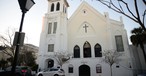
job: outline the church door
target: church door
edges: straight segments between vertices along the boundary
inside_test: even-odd
[[[54,60],[50,59],[48,59],[48,68],[50,68],[54,66]]]
[[[79,68],[79,76],[90,76],[90,67],[87,65],[81,65]]]

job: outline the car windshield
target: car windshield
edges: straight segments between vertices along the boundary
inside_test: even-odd
[[[58,71],[58,69],[53,68],[51,69],[49,70],[51,71]]]

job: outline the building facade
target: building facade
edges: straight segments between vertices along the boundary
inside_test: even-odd
[[[40,38],[39,52],[38,56],[39,64],[39,69],[43,70],[48,68],[48,63],[50,59],[54,60],[54,68],[58,64],[56,60],[50,56],[54,54],[54,52],[68,52],[73,54],[73,57],[66,63],[61,67],[65,70],[65,72],[66,76],[110,76],[110,66],[106,63],[101,60],[104,56],[103,57],[102,52],[108,50],[115,50],[120,53],[124,54],[121,58],[123,59],[118,63],[112,66],[113,71],[112,69],[113,76],[132,76],[132,72],[131,67],[132,66],[131,59],[129,51],[129,47],[128,42],[126,30],[125,30],[123,22],[122,17],[120,17],[120,21],[117,21],[109,18],[109,16],[107,12],[103,15],[96,10],[84,0],[81,4],[69,19],[67,17],[67,13],[68,15],[67,9],[69,6],[67,0],[48,0],[48,12],[45,14],[44,21]]]

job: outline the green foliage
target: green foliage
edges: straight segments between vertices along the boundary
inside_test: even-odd
[[[131,31],[132,35],[131,35],[130,39],[133,45],[139,46],[137,45],[146,43],[146,33],[140,26],[139,28],[135,28]]]
[[[36,65],[35,63],[31,68],[31,70],[36,71],[37,71],[38,67],[37,63]]]
[[[3,68],[7,67],[7,63],[9,63],[5,60],[3,59],[1,60],[0,61],[0,68],[5,69]]]
[[[12,42],[13,44],[13,40],[14,34],[15,29],[8,28],[8,30],[7,30],[5,35],[1,35],[0,33],[0,43],[4,46],[0,46],[0,50],[2,50],[2,51],[6,56],[7,60],[6,61],[10,63],[12,66],[12,63],[14,58],[15,52],[15,46],[13,46]],[[31,67],[35,65],[36,65],[35,61],[36,57],[35,59],[35,53],[33,52],[37,50],[35,49],[34,49],[30,46],[32,45],[27,45],[26,47],[24,44],[24,46],[20,48],[19,52],[19,56],[17,64],[19,65],[24,64]]]
[[[145,61],[146,63],[146,55],[144,47],[144,44],[146,44],[146,31],[144,31],[144,28],[143,30],[140,26],[139,28],[135,28],[131,31],[132,35],[131,35],[130,39],[133,45],[137,46],[137,48],[140,44],[141,49],[142,49]]]
[[[18,63],[20,65],[26,65],[30,67],[34,66],[35,65],[36,65],[35,59],[36,59],[34,56],[32,51],[28,51],[24,50],[26,51],[22,50],[25,52],[19,54]]]

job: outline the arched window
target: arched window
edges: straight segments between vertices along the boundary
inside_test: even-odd
[[[60,10],[60,3],[58,2],[56,7],[56,11]]]
[[[51,12],[54,11],[54,3],[52,3],[51,6]]]
[[[69,64],[68,71],[69,73],[73,73],[73,65],[71,64]]]
[[[100,64],[97,64],[96,67],[96,73],[102,73],[102,68]]]
[[[77,44],[74,48],[74,58],[80,58],[80,49],[78,45]]]
[[[91,57],[91,47],[89,43],[89,42],[86,41],[84,44],[83,49],[83,54],[84,58]]]
[[[95,57],[102,57],[101,46],[97,43],[94,47],[95,53]]]

